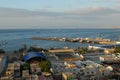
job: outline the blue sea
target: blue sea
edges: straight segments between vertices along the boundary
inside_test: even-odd
[[[112,40],[119,40],[120,34],[120,29],[3,29],[5,30],[0,30],[0,48],[1,48],[7,51],[13,51],[18,49],[24,45],[22,44],[26,44],[28,48],[31,46],[37,46],[48,49],[51,47],[54,47],[61,48],[65,46],[68,46],[69,48],[86,47],[90,44],[85,43],[87,44],[76,43],[66,42],[53,41],[37,40],[33,40],[29,38],[34,37],[46,37],[48,38],[53,37],[62,38],[60,37],[73,38],[81,37],[85,38],[88,37],[93,38],[100,37],[104,38],[108,38]],[[2,44],[5,42],[7,42],[7,44]]]

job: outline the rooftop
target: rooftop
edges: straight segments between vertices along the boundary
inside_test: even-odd
[[[31,59],[32,58],[36,57],[40,57],[46,59],[46,55],[42,53],[38,52],[30,52],[24,55],[24,60],[27,61]]]

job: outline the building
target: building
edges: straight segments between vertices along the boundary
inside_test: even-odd
[[[1,77],[0,80],[14,80],[14,77],[10,76],[11,77],[5,76],[7,77]]]
[[[29,70],[23,70],[22,73],[22,77],[25,78],[28,76],[29,76]]]
[[[119,54],[117,58],[115,54],[111,54],[109,55],[100,56],[99,59],[101,62],[110,62],[120,60],[120,56]],[[118,57],[119,57],[119,58],[118,59]]]
[[[114,53],[114,48],[112,49],[106,49],[103,51],[107,54],[110,54]]]
[[[41,68],[40,68],[38,63],[31,63],[30,66],[30,71],[32,74],[41,72]]]
[[[47,52],[54,53],[73,53],[75,51],[72,49],[68,49],[64,48],[62,49],[58,49],[50,50]]]
[[[31,63],[40,61],[45,60],[46,60],[46,55],[42,53],[38,52],[28,52],[30,53],[26,53],[23,58],[24,58],[25,63],[26,62],[30,62]]]
[[[89,44],[88,48],[89,50],[93,49],[94,50],[103,50],[108,49],[112,49],[116,47],[120,47],[120,44],[111,44],[107,45],[102,45],[90,46]]]
[[[63,62],[52,63],[52,68],[53,74],[59,73],[60,74],[61,72],[63,79],[63,80],[67,80],[69,76],[70,78],[71,76],[66,74],[69,73],[74,74],[74,76],[72,76],[75,80],[77,78],[75,77],[83,76],[80,78],[85,78],[83,77],[88,78],[86,77],[90,78],[94,79],[93,80],[98,77],[103,77],[104,75],[104,77],[109,75],[112,70],[113,70],[111,66],[109,67],[105,67],[99,64],[92,61],[87,60],[89,61],[78,61],[80,60],[76,61],[67,62],[61,63]],[[79,74],[79,76],[75,76],[78,75]]]
[[[14,64],[12,63],[8,63],[8,66],[6,72],[6,76],[14,75]]]
[[[16,77],[20,77],[21,75],[21,70],[20,72],[21,69],[20,68],[21,66],[19,62],[14,62],[14,76]]]
[[[62,80],[78,80],[77,77],[77,75],[70,72],[63,72],[62,75]]]

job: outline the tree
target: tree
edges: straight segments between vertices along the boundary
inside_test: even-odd
[[[115,48],[114,52],[117,57],[118,57],[119,54],[120,56],[120,47],[115,47]]]
[[[81,53],[83,54],[87,53],[87,48],[81,48]]]
[[[51,64],[49,61],[41,61],[40,63],[39,61],[39,66],[43,72],[50,72]]]
[[[26,63],[22,66],[22,70],[29,70],[30,66],[30,64]]]
[[[75,53],[76,52],[83,54],[87,53],[87,48],[83,48],[82,46],[82,48],[78,47],[79,48],[75,49]]]

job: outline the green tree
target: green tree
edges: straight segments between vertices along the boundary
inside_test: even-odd
[[[115,47],[115,48],[114,52],[117,57],[118,57],[119,54],[120,56],[120,47]]]
[[[51,64],[49,61],[41,61],[43,62],[39,62],[39,66],[43,72],[50,72]]]
[[[22,70],[29,70],[30,68],[30,64],[26,63],[22,66]]]
[[[81,48],[81,53],[83,54],[87,53],[87,48]]]
[[[76,52],[83,54],[87,53],[87,48],[83,48],[82,46],[82,48],[78,47],[79,48],[75,49],[75,53]]]

